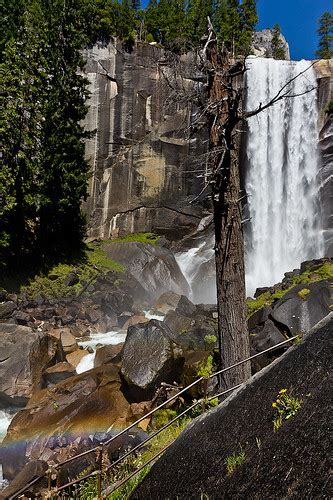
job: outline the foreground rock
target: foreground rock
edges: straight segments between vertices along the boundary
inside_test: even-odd
[[[41,332],[35,331],[28,327],[12,324],[0,323],[0,407],[5,409],[12,406],[21,407],[27,403],[32,394],[42,388],[42,374],[46,368],[55,362],[58,350],[58,343],[56,339],[52,339]]]
[[[332,382],[329,375],[331,362],[333,325],[333,312],[320,325],[307,335],[301,344],[293,347],[288,352],[250,380],[216,409],[197,419],[187,429],[153,466],[150,472],[132,495],[132,499],[197,498],[199,492],[209,498],[330,498],[330,443],[328,429],[330,389]],[[278,432],[273,430],[274,409],[272,405],[282,387],[287,389],[292,396],[303,400],[299,411],[289,419],[284,421]],[[246,459],[232,474],[228,474],[225,461],[234,454],[238,455],[243,449]]]
[[[152,397],[161,382],[173,382],[179,378],[184,360],[182,350],[179,345],[175,341],[175,337],[169,328],[161,322],[152,319],[149,323],[133,326],[129,328],[122,354],[122,365],[121,372],[128,386],[130,396],[135,400],[143,400]]]

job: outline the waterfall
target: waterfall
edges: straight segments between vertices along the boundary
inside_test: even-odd
[[[248,120],[246,189],[248,196],[248,207],[251,220],[246,246],[247,293],[252,294],[257,287],[272,285],[282,279],[285,272],[298,267],[303,260],[321,257],[323,252],[323,241],[318,200],[318,119],[317,92],[315,90],[301,96],[282,100],[273,106]],[[291,79],[311,65],[309,61],[292,62],[258,58],[248,59],[246,110],[256,109],[260,103],[265,104]],[[317,86],[315,70],[310,68],[290,84],[291,94],[295,95]]]

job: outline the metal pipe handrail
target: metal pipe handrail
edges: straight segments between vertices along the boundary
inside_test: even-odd
[[[69,458],[64,461],[54,465],[55,470],[60,467],[77,459],[99,450],[101,445],[103,448],[108,445],[113,441],[124,434],[155,413],[155,412],[164,407],[184,393],[204,380],[208,380],[213,378],[262,355],[277,349],[300,337],[300,335],[295,335],[273,346],[251,356],[219,371],[207,377],[200,377],[173,396],[146,414],[105,442],[100,445],[74,456]],[[25,491],[27,487],[31,487],[31,482],[28,485],[21,489],[10,498],[12,499],[17,498],[17,495]],[[233,388],[214,396],[209,399],[213,399],[233,390],[243,384],[239,384]],[[35,479],[32,484],[45,477],[47,473],[44,474]],[[106,431],[108,432],[111,430],[111,426]],[[81,477],[79,482],[83,480]]]
[[[191,410],[196,406],[204,401],[203,399],[196,401],[196,402],[174,418],[160,429],[150,436],[147,440],[131,450],[130,451],[108,467],[105,472],[106,472],[118,463],[136,451],[139,447],[155,437],[158,434],[174,423]],[[107,494],[111,494],[118,489],[135,475],[148,465],[158,456],[162,453],[173,444],[174,440],[156,454],[150,459],[137,469],[125,478],[118,483],[117,483],[115,487],[109,491],[109,488],[103,491],[103,496]],[[235,390],[243,384],[239,384],[237,385],[209,398],[208,397],[208,401],[226,394]]]

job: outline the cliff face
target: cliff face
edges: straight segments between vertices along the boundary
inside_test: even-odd
[[[121,43],[111,43],[107,46],[99,45],[87,50],[85,56],[87,60],[86,72],[90,82],[91,99],[85,125],[88,130],[97,130],[92,138],[87,141],[86,155],[92,167],[93,174],[89,186],[89,198],[84,207],[89,217],[89,233],[91,237],[107,238],[128,232],[154,231],[180,238],[196,227],[205,211],[202,207],[196,208],[188,203],[201,191],[203,181],[195,171],[200,169],[201,158],[208,147],[204,128],[187,139],[189,126],[197,117],[197,111],[188,99],[188,94],[204,95],[204,84],[191,54],[182,57],[172,56],[161,49],[147,44],[138,44],[131,53],[126,52]]]
[[[329,103],[333,98],[333,60],[321,60],[315,66],[318,76],[318,95],[320,115],[319,120],[320,135],[319,138],[320,170],[319,169],[320,181],[320,197],[321,203],[325,245],[325,255],[333,257],[333,174],[333,114],[328,112]]]

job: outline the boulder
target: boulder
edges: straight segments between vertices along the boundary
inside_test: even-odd
[[[38,458],[43,458],[44,445],[41,444],[41,438],[48,440],[52,437],[58,436],[83,435],[98,431],[106,431],[111,425],[115,430],[126,426],[129,405],[120,391],[121,383],[118,367],[109,364],[69,378],[48,389],[44,389],[34,394],[25,408],[17,413],[11,422],[4,442],[7,446],[11,443],[19,441],[29,440],[29,455]]]
[[[174,334],[169,330],[168,326],[156,320],[152,320],[148,323],[143,325],[136,325],[129,328],[122,354],[122,365],[121,372],[128,386],[129,395],[135,401],[140,401],[150,399],[161,382],[172,382],[178,379],[180,374],[183,363],[183,357],[181,349],[174,341]]]
[[[131,311],[133,306],[133,299],[128,295],[118,290],[110,290],[104,294],[102,306],[104,312],[108,314],[113,313],[119,315],[125,311]]]
[[[105,365],[105,364],[118,361],[119,355],[121,353],[124,344],[118,344],[114,345],[106,345],[98,349],[97,349],[94,360],[94,366],[95,368],[101,366]]]
[[[46,386],[53,385],[66,379],[76,374],[75,367],[67,362],[60,362],[53,366],[46,369],[44,372],[43,376]]]
[[[17,309],[17,305],[12,301],[8,301],[0,304],[0,319],[4,319],[10,317],[15,310]]]
[[[70,328],[66,327],[62,328],[56,328],[49,331],[49,336],[53,337],[59,341],[61,345],[63,352],[65,355],[75,351],[78,349],[78,345],[76,340],[74,336],[72,334]]]
[[[176,309],[177,313],[187,317],[191,317],[195,315],[197,311],[197,308],[186,296],[182,295],[179,301]]]
[[[22,325],[26,325],[28,323],[33,320],[31,316],[27,313],[23,311],[19,310],[17,310],[12,314],[12,318],[16,320],[18,324]]]
[[[42,372],[56,360],[58,346],[57,341],[38,331],[34,331],[30,328],[25,326],[10,324],[0,324],[0,408],[4,408],[12,406],[24,406],[32,394],[41,388],[42,384]]]
[[[171,291],[170,291],[163,293],[158,299],[153,308],[153,310],[159,312],[163,314],[167,314],[170,309],[174,310],[177,308],[181,295]]]
[[[174,334],[174,340],[185,350],[195,350],[202,351],[206,350],[211,351],[217,346],[217,320],[198,315],[191,318],[189,318],[179,313],[178,309],[175,311],[170,310],[166,316],[164,322]]]
[[[66,355],[66,359],[69,364],[76,368],[82,359],[83,358],[88,354],[87,350],[83,349],[78,349]]]
[[[274,309],[271,315],[276,324],[280,324],[289,331],[291,335],[295,335],[306,332],[313,326],[330,313],[331,295],[331,281],[323,280],[315,283],[297,285],[288,292],[274,305]],[[302,290],[309,290],[308,294],[302,297]]]
[[[5,499],[12,498],[13,495],[28,484],[34,479],[42,475],[46,472],[48,468],[48,464],[46,462],[39,460],[30,460],[16,476],[7,488],[0,493],[0,497]],[[27,493],[33,494],[35,492],[39,492],[43,487],[46,488],[47,486],[47,477],[37,483],[35,487],[33,486],[29,489]]]
[[[263,324],[267,321],[269,316],[272,312],[272,308],[268,306],[266,306],[253,313],[248,320],[248,328],[250,332],[256,328],[258,326]]]
[[[286,338],[275,325],[272,321],[268,319],[265,323],[260,333],[256,334],[251,338],[251,342],[253,347],[256,352],[260,352],[264,350],[274,346],[287,339]]]
[[[156,245],[134,242],[115,242],[108,244],[104,244],[103,249],[107,252],[108,256],[124,265],[127,269],[141,284],[151,297],[155,299],[156,295],[171,291],[181,294],[189,294],[189,286],[178,265],[173,254],[170,250]]]
[[[123,329],[126,330],[131,326],[142,323],[145,323],[149,321],[144,315],[134,315],[130,317],[123,326]]]

